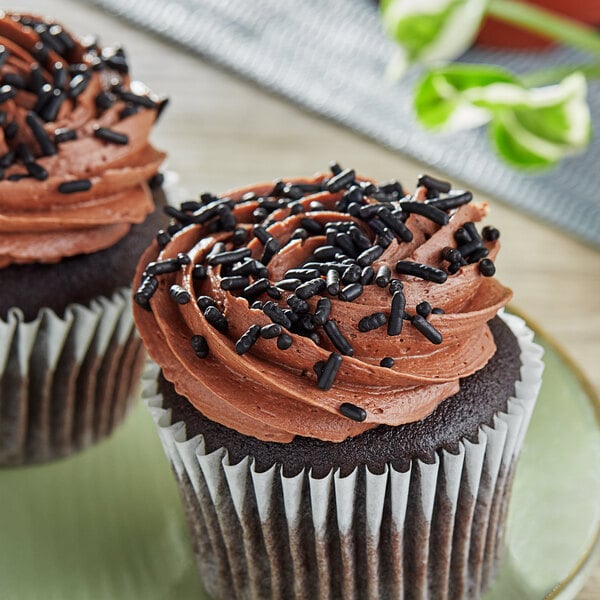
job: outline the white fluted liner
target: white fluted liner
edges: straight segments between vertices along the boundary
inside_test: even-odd
[[[70,305],[62,318],[48,308],[42,309],[35,320],[27,322],[18,308],[10,309],[6,321],[0,319],[0,465],[13,465],[44,461],[65,456],[109,434],[115,425],[122,420],[139,381],[145,355],[133,323],[129,288],[121,288],[111,298],[99,297],[86,306],[77,304]]]
[[[156,392],[157,366],[150,366],[145,376],[144,398],[156,423],[166,454],[171,460],[181,488],[201,575],[208,592],[216,599],[387,599],[415,599],[478,598],[492,580],[502,555],[504,524],[514,468],[540,387],[543,368],[541,347],[533,343],[533,333],[519,317],[503,314],[504,319],[518,339],[521,350],[521,379],[505,413],[495,415],[493,427],[481,426],[476,444],[464,439],[457,454],[441,450],[431,465],[415,458],[405,473],[395,470],[390,464],[378,475],[362,465],[343,478],[338,471],[316,479],[307,468],[294,477],[285,477],[277,464],[264,473],[257,471],[250,457],[233,466],[224,448],[206,454],[202,435],[186,441],[184,423],[171,423],[170,411],[162,408],[162,396]]]

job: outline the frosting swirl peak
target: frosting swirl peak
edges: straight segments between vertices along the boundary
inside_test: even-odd
[[[199,202],[185,202],[180,209],[168,209],[174,220],[168,235],[163,231],[141,259],[136,277],[135,318],[148,351],[178,391],[208,418],[262,440],[287,442],[297,435],[338,442],[382,423],[397,425],[425,418],[442,401],[458,391],[459,380],[482,368],[496,350],[487,322],[507,303],[512,293],[491,277],[499,243],[492,227],[481,237],[474,224],[485,216],[487,206],[470,203],[471,193],[451,191],[449,184],[424,176],[413,195],[406,195],[398,182],[380,186],[334,165],[333,174],[240,188],[218,198],[204,193]]]
[[[141,84],[130,80],[126,58],[122,48],[99,48],[95,42],[84,43],[75,38],[60,25],[35,16],[0,12],[0,268],[12,264],[38,262],[55,262],[72,255],[93,252],[109,247],[126,235],[132,224],[141,223],[154,208],[147,182],[156,172],[165,155],[155,150],[148,142],[149,132],[164,103]]]

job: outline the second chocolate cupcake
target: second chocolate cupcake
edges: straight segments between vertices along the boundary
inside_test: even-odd
[[[144,354],[134,330],[127,295],[136,260],[162,223],[164,198],[157,172],[165,154],[154,149],[148,141],[150,130],[165,104],[140,83],[131,81],[123,48],[101,48],[94,42],[81,42],[58,23],[31,15],[4,13],[0,21],[0,318],[0,465],[36,462],[64,456],[107,435],[122,420],[138,382]]]

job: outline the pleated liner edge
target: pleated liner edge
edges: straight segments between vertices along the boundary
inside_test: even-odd
[[[337,470],[318,480],[306,469],[294,477],[284,477],[278,464],[263,472],[256,472],[251,456],[231,465],[225,448],[206,454],[202,435],[186,440],[185,423],[171,423],[170,411],[164,409],[156,387],[157,366],[149,363],[144,376],[144,396],[178,480],[202,581],[214,599],[375,599],[478,598],[488,587],[498,569],[504,549],[504,531],[510,491],[516,463],[541,384],[543,349],[533,342],[533,333],[519,317],[503,314],[504,319],[518,339],[521,350],[521,380],[516,383],[516,395],[509,400],[507,411],[495,415],[493,427],[481,426],[476,444],[464,439],[457,454],[439,450],[432,465],[415,458],[406,472],[398,472],[389,464],[382,474],[373,474],[364,466],[357,466],[351,474],[342,478]]]

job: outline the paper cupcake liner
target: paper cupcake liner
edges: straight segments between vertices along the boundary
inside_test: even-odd
[[[187,441],[184,422],[171,423],[170,410],[163,409],[162,397],[157,391],[158,366],[149,364],[144,377],[144,397],[154,419],[166,453],[173,466],[180,487],[200,573],[207,591],[216,599],[246,598],[251,599],[315,598],[348,599],[479,598],[496,573],[504,548],[504,525],[515,466],[541,384],[543,350],[533,342],[533,334],[521,319],[510,315],[502,315],[519,341],[521,352],[521,377],[505,412],[496,414],[492,427],[481,425],[476,443],[461,441],[457,455],[441,449],[431,465],[415,458],[406,472],[401,472],[388,465],[382,474],[374,474],[362,465],[343,478],[337,470],[319,480],[307,468],[294,477],[285,477],[279,464],[259,473],[250,457],[232,465],[224,448],[207,454],[201,434]]]
[[[98,297],[87,306],[75,304],[68,307],[62,319],[49,308],[42,309],[35,320],[26,323],[19,308],[9,310],[6,321],[0,319],[0,465],[15,465],[45,461],[69,455],[108,435],[123,418],[132,400],[143,369],[145,353],[133,323],[129,288],[121,288],[109,298]]]

